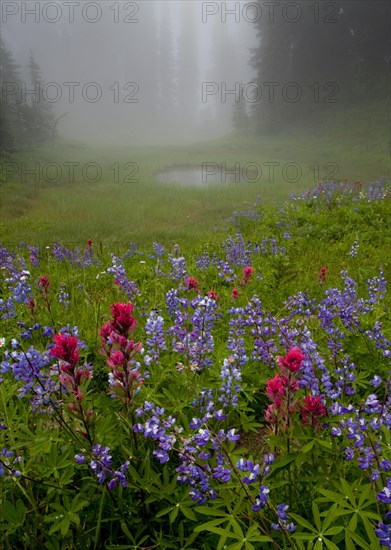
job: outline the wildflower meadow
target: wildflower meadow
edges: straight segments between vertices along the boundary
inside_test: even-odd
[[[253,550],[257,549],[342,550],[391,548],[391,366],[390,297],[386,287],[391,271],[390,187],[381,180],[370,184],[324,183],[279,205],[256,203],[236,212],[204,242],[186,246],[173,242],[112,246],[89,239],[84,245],[22,243],[1,248],[0,485],[0,547],[6,549],[156,549]]]

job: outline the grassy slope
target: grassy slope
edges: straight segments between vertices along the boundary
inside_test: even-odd
[[[16,163],[18,173],[1,182],[1,228],[4,242],[16,243],[22,240],[41,244],[56,240],[67,242],[83,242],[90,237],[94,240],[144,243],[158,240],[168,243],[176,241],[188,245],[195,240],[209,238],[215,224],[222,224],[232,211],[252,203],[259,197],[266,202],[285,200],[292,191],[303,191],[313,187],[319,180],[342,179],[370,181],[381,178],[390,179],[389,146],[389,133],[386,114],[388,106],[384,103],[371,105],[363,112],[361,107],[354,107],[348,112],[339,111],[332,116],[312,121],[311,127],[292,128],[290,134],[257,141],[252,137],[229,136],[217,141],[173,148],[103,148],[67,142],[58,144],[55,149],[45,148],[37,149],[27,157],[21,155],[9,160]],[[205,162],[225,163],[229,166],[257,163],[263,171],[259,181],[252,183],[210,185],[202,188],[157,183],[155,177],[157,171],[175,165],[200,165]],[[75,182],[70,183],[64,162],[79,162],[82,167],[89,162],[97,162],[102,168],[102,176],[98,182],[87,183],[77,167]],[[119,183],[115,183],[112,167],[117,161],[122,168],[128,162],[135,162],[139,168],[135,184],[122,181],[130,172],[121,168]],[[63,169],[62,177],[58,183],[50,183],[42,173],[43,166],[53,161]],[[295,162],[303,172],[298,183],[290,183],[284,179],[282,169],[289,162]],[[40,162],[41,174],[37,183],[31,175],[23,182],[21,176],[21,164],[26,163],[28,169],[33,169],[35,162]],[[274,181],[270,179],[266,162],[279,162],[275,170]]]

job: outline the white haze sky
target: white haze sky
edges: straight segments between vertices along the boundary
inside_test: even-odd
[[[30,87],[28,73],[26,69],[30,48],[41,69],[44,83],[53,82],[57,85],[47,89],[52,98],[60,94],[53,106],[57,115],[68,113],[59,123],[60,134],[69,138],[99,142],[114,142],[135,144],[193,141],[230,131],[234,95],[228,96],[225,105],[221,100],[221,83],[225,81],[227,89],[235,88],[236,82],[249,82],[253,77],[253,71],[249,65],[250,51],[257,43],[253,24],[228,13],[224,22],[222,15],[222,4],[232,8],[239,2],[204,2],[200,0],[144,0],[133,2],[102,0],[94,3],[83,0],[73,2],[74,21],[70,22],[70,6],[66,1],[25,2],[2,2],[2,37],[19,65],[23,81]],[[168,81],[181,82],[174,97],[166,94],[163,105],[157,106],[156,97],[159,69]],[[84,98],[81,90],[89,82],[96,82],[103,96],[95,103]],[[205,82],[216,82],[219,92],[202,102],[202,88]],[[162,42],[171,44],[171,71],[166,58],[160,61],[160,70],[157,64]],[[64,82],[80,83],[74,88],[75,100],[70,102],[71,90]],[[85,90],[90,99],[95,96],[95,88],[91,87]],[[98,22],[91,22],[98,12],[94,4],[98,5],[101,16]],[[21,4],[25,4],[33,13],[22,13]],[[205,16],[205,10],[217,10],[216,14]],[[82,11],[86,4],[90,5],[84,16]],[[126,102],[134,97],[139,103]],[[181,64],[186,66],[186,71],[180,69]],[[59,21],[50,22],[58,16]]]

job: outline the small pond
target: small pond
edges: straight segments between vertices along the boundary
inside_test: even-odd
[[[247,174],[243,174],[239,167],[233,168],[223,167],[214,163],[205,163],[198,166],[182,166],[174,167],[161,171],[156,174],[157,181],[165,183],[174,183],[186,186],[204,186],[210,184],[239,183],[249,181]]]

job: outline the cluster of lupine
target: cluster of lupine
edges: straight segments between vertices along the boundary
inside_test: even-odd
[[[32,246],[27,246],[27,248],[30,254],[29,259],[30,262],[33,267],[38,268],[40,267],[40,260],[39,262],[40,256],[40,250],[38,247]]]
[[[11,373],[13,377],[20,385],[18,392],[20,397],[30,396],[32,410],[41,413],[46,412],[52,414],[61,404],[60,392],[68,392],[69,398],[69,410],[75,410],[76,415],[80,413],[80,402],[84,396],[81,388],[84,382],[90,378],[92,373],[92,367],[87,364],[79,364],[79,348],[86,346],[78,338],[77,327],[63,327],[58,334],[54,335],[54,330],[48,326],[41,327],[38,323],[29,328],[25,323],[19,322],[19,326],[24,329],[20,335],[22,340],[27,340],[33,338],[33,331],[39,333],[42,338],[51,340],[44,351],[40,352],[31,345],[26,351],[20,341],[12,338],[12,350],[5,349],[4,359],[1,363],[0,373],[4,374]],[[53,358],[58,359],[58,362],[53,362]],[[70,329],[74,334],[69,334]],[[0,382],[4,381],[0,377]]]
[[[21,456],[14,458],[14,452],[9,450],[5,446],[0,451],[0,477],[6,476],[8,477],[12,476],[17,478],[21,476],[21,472],[13,467],[15,465],[19,464],[22,460]]]
[[[252,260],[251,257],[251,245],[248,243],[246,243],[241,233],[237,233],[235,238],[229,235],[223,243],[223,248],[225,251],[226,258],[225,258],[227,262],[234,266],[242,266],[244,267],[250,264]]]
[[[241,211],[236,211],[229,217],[227,221],[239,227],[242,219],[257,220],[262,219],[263,215],[257,208],[253,209],[250,205],[245,212],[244,210]],[[260,199],[259,197],[257,203],[253,206],[258,207],[261,203]]]
[[[344,328],[351,332],[359,331],[363,330],[359,319],[361,313],[369,313],[373,311],[375,305],[381,301],[384,297],[386,283],[383,276],[373,278],[367,281],[368,287],[368,299],[359,298],[357,295],[357,283],[350,277],[345,272],[341,272],[344,287],[343,291],[333,288],[326,290],[324,299],[320,302],[318,315],[322,328],[328,336],[328,345],[334,356],[342,349],[342,342],[345,336]],[[377,332],[377,339],[383,337]]]
[[[108,268],[106,272],[112,273],[114,277],[115,284],[119,287],[125,292],[128,299],[132,299],[139,294],[139,291],[136,283],[128,279],[123,263],[123,258],[117,257],[112,253],[112,267]]]
[[[28,304],[32,296],[32,287],[29,281],[30,273],[23,258],[15,259],[14,255],[10,253],[4,248],[0,246],[0,267],[5,277],[5,282],[9,296],[5,299],[0,297],[0,308],[1,318],[4,320],[15,317],[15,310],[16,304]]]
[[[241,388],[240,385],[242,378],[240,366],[240,361],[235,356],[231,356],[224,359],[220,377],[223,381],[223,383],[220,389],[220,395],[218,399],[223,405],[226,409],[231,405],[235,408],[238,404],[238,400]]]
[[[235,267],[248,267],[252,265],[257,254],[267,255],[270,254],[274,256],[278,254],[284,255],[286,251],[285,247],[279,246],[275,237],[263,237],[261,244],[248,242],[245,242],[243,235],[238,232],[235,237],[229,236],[223,243],[222,247],[225,253],[222,259],[216,252],[212,255],[207,251],[203,251],[202,255],[198,256],[196,260],[196,265],[199,270],[205,271],[211,266],[215,266],[218,272],[218,276],[223,279],[228,285],[238,277],[235,271]]]
[[[246,328],[250,330],[250,334],[253,344],[251,355],[252,360],[256,361],[260,361],[266,365],[273,365],[273,359],[278,350],[276,345],[274,339],[278,331],[278,324],[276,319],[271,314],[264,311],[262,304],[257,295],[254,295],[250,300],[247,306],[242,311],[243,319],[242,323]]]
[[[153,451],[154,456],[162,465],[170,460],[170,453],[180,458],[180,464],[176,468],[178,483],[187,483],[190,487],[189,493],[193,501],[202,504],[215,499],[219,493],[219,488],[235,478],[239,480],[252,511],[257,513],[268,506],[270,490],[264,483],[274,459],[273,453],[266,453],[261,462],[255,463],[251,460],[240,458],[233,464],[228,451],[229,444],[237,442],[241,436],[234,429],[224,430],[217,427],[218,423],[225,420],[227,416],[222,409],[216,410],[211,390],[202,390],[198,399],[193,402],[193,406],[198,408],[200,416],[194,417],[188,426],[187,434],[184,427],[178,425],[177,420],[170,415],[167,416],[164,409],[146,401],[136,412],[136,416],[144,421],[134,424],[134,431],[148,439],[152,439],[159,448]],[[288,523],[288,504],[277,505],[276,523],[270,520],[271,528],[291,533],[297,528],[292,522]]]
[[[379,537],[381,545],[391,548],[391,510],[385,514],[384,522],[379,522],[378,528],[375,532],[378,537]],[[379,501],[390,507],[391,503],[391,476],[386,481],[385,487],[378,493],[377,498]]]
[[[119,469],[115,470],[112,467],[112,458],[109,447],[104,447],[99,444],[94,444],[92,447],[91,458],[89,466],[98,479],[99,484],[103,485],[108,478],[107,486],[109,490],[114,490],[119,483],[125,488],[127,487],[126,474],[129,468],[130,462],[126,461],[121,465]],[[77,464],[81,465],[86,462],[86,458],[85,454],[80,453],[74,456]]]
[[[381,435],[383,429],[389,432],[391,428],[391,376],[385,381],[377,374],[371,381],[372,386],[379,391],[380,396],[374,393],[369,395],[362,406],[356,407],[352,404],[347,405],[336,401],[328,408],[329,417],[335,416],[340,419],[336,423],[330,422],[332,436],[337,439],[347,441],[347,445],[344,447],[345,459],[349,461],[356,459],[359,467],[362,471],[366,472],[372,483],[383,480],[384,482],[391,471],[391,460],[382,456]],[[390,477],[387,478],[386,485],[377,495],[378,500],[386,504],[391,504]],[[385,517],[389,519],[389,514]]]
[[[145,326],[147,354],[144,358],[146,365],[149,366],[150,362],[157,364],[159,363],[160,353],[167,349],[164,327],[164,321],[162,316],[154,309],[149,315]]]
[[[65,283],[62,283],[60,286],[57,297],[59,303],[63,305],[65,308],[69,308],[70,304],[70,295],[68,291],[67,290]]]
[[[13,339],[13,350],[4,350],[5,359],[1,362],[1,374],[4,375],[10,372],[16,381],[20,383],[18,393],[20,397],[30,396],[31,404],[33,411],[52,411],[57,404],[57,394],[59,389],[58,372],[52,368],[49,350],[41,353],[31,346],[27,351],[23,350],[18,340]],[[0,378],[0,384],[4,380]]]
[[[138,249],[137,245],[135,242],[131,242],[128,247],[123,256],[124,259],[129,258],[131,258],[137,255],[139,256],[143,256],[143,252],[142,251]]]
[[[349,251],[348,256],[352,258],[354,258],[358,257],[359,249],[359,244],[358,240],[355,240]]]
[[[58,262],[66,262],[81,269],[85,269],[91,266],[99,266],[100,264],[99,260],[95,257],[93,249],[93,244],[91,240],[87,240],[87,247],[81,251],[78,247],[73,251],[63,245],[58,243],[54,243],[52,247],[52,253]]]
[[[223,361],[220,377],[223,381],[220,391],[219,401],[226,407],[230,405],[237,407],[240,390],[240,383],[242,379],[241,369],[248,360],[244,339],[245,332],[243,324],[243,318],[244,312],[243,308],[230,308],[231,317],[229,323],[230,328],[226,347],[232,354]]]
[[[186,279],[187,273],[186,259],[182,256],[178,257],[170,254],[168,256],[171,267],[170,268],[169,277],[171,281],[176,282]]]
[[[338,204],[347,199],[356,202],[362,201],[369,202],[377,201],[389,196],[389,191],[384,180],[380,180],[365,186],[365,189],[358,185],[350,184],[346,182],[338,183],[333,182],[321,183],[317,186],[309,191],[301,195],[292,194],[292,200],[297,201],[312,201],[328,203],[335,202]]]
[[[209,499],[216,499],[216,491],[219,485],[230,481],[234,467],[230,461],[226,446],[226,442],[236,442],[241,437],[232,429],[227,430],[221,429],[213,430],[212,425],[225,420],[227,416],[222,409],[216,410],[210,391],[202,391],[199,399],[192,404],[198,407],[201,417],[194,417],[189,425],[190,433],[186,434],[183,427],[177,425],[177,420],[170,415],[165,417],[165,410],[149,402],[145,402],[143,406],[136,411],[136,416],[144,421],[134,425],[135,432],[140,433],[156,442],[158,449],[153,451],[154,456],[161,463],[165,463],[170,460],[170,451],[175,451],[182,463],[176,468],[179,483],[189,483],[191,499],[199,503],[205,503]],[[269,472],[273,458],[272,454],[265,456],[263,468],[259,464],[254,466],[251,461],[239,461],[236,469],[248,472],[251,475],[243,477],[243,483],[249,484],[259,481],[258,477],[264,478]],[[259,496],[254,497],[253,510],[258,511],[267,504],[267,492],[265,487],[261,486]]]
[[[172,349],[181,355],[181,360],[179,366],[182,367],[184,362],[192,370],[201,371],[204,367],[212,365],[210,356],[214,348],[214,340],[212,332],[217,318],[217,308],[216,301],[208,296],[204,297],[198,296],[192,300],[185,298],[178,298],[176,290],[172,290],[167,293],[166,299],[169,312],[174,319],[174,324],[166,331],[171,340]]]
[[[164,246],[160,243],[156,242],[153,242],[153,247],[154,253],[149,255],[151,259],[159,258],[163,257],[165,254],[165,250]]]

